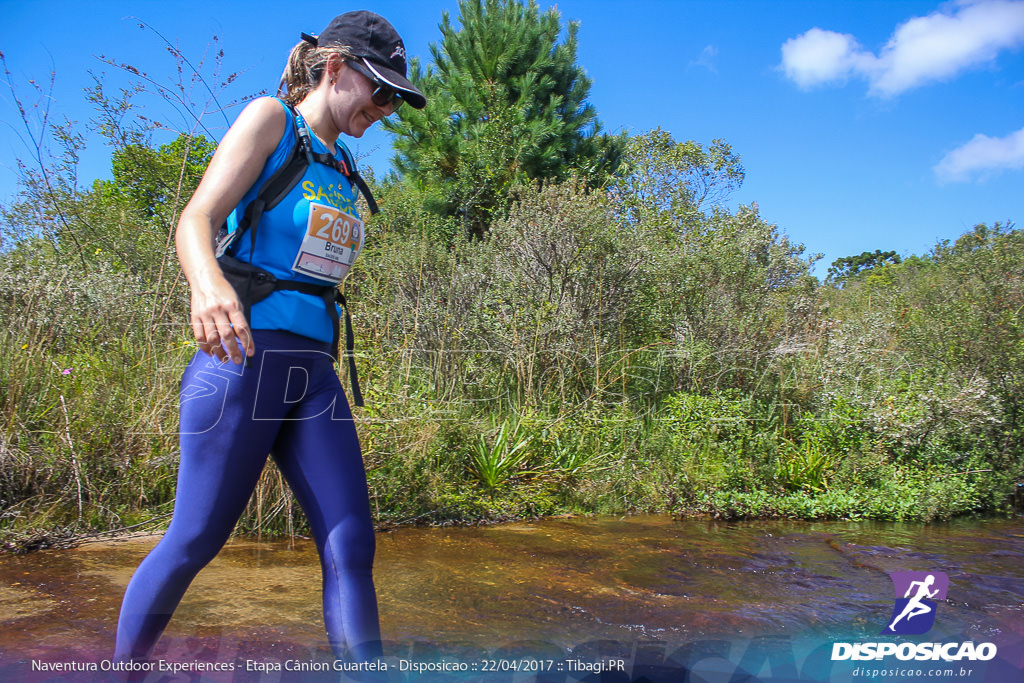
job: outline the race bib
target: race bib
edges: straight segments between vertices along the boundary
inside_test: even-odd
[[[338,284],[344,279],[355,260],[363,244],[363,222],[354,216],[328,205],[311,202],[309,206],[309,213],[306,232],[292,268],[294,272]]]

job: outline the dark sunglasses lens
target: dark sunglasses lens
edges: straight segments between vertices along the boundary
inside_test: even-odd
[[[362,65],[355,61],[349,62],[356,71],[360,73],[372,82],[376,87],[371,96],[371,100],[376,106],[384,107],[391,103],[393,108],[392,111],[397,110],[404,102],[400,92],[389,86],[381,82],[378,78]]]
[[[387,106],[389,103],[393,105],[393,110],[397,110],[404,101],[401,97],[400,93],[388,86],[383,85],[379,85],[372,94],[371,98],[374,104],[381,107]]]

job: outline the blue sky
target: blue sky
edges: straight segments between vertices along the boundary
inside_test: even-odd
[[[563,0],[556,4],[564,20],[580,21],[578,60],[593,80],[591,96],[606,130],[639,133],[661,126],[679,141],[725,139],[742,158],[747,181],[730,199],[730,205],[757,203],[763,217],[813,253],[822,253],[819,276],[835,258],[881,248],[905,255],[924,253],[939,239],[954,239],[977,223],[1024,219],[1024,0],[964,2],[785,0]],[[154,29],[198,63],[216,35],[225,71],[241,73],[219,97],[225,103],[276,85],[288,51],[302,31],[318,33],[336,13],[367,7],[388,17],[404,37],[409,54],[429,59],[428,44],[439,40],[438,26],[443,9],[457,17],[457,0],[385,0],[357,5],[297,0],[290,3],[223,0],[200,2],[0,0],[0,47],[17,90],[27,103],[37,102],[28,80],[47,86],[51,71],[56,79],[49,102],[54,115],[85,122],[92,114],[81,90],[92,82],[88,72],[105,73],[109,89],[126,82],[124,74],[99,60],[99,54],[131,64],[163,83],[171,84],[175,67]],[[0,202],[11,197],[16,185],[15,160],[32,156],[8,87],[0,88]],[[376,170],[386,170],[391,155],[388,135],[376,130],[349,146]],[[107,177],[109,149],[92,137],[82,156],[82,178]],[[188,124],[151,96],[141,96],[145,114],[179,128]],[[218,136],[239,110],[233,107],[224,115],[208,115],[203,122]],[[134,17],[153,29],[140,29]]]

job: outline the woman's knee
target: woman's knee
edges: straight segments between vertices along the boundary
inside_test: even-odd
[[[365,521],[348,520],[337,525],[329,531],[322,553],[330,559],[333,565],[346,571],[371,571],[375,552],[375,533],[371,522]]]
[[[203,529],[191,529],[183,531],[176,531],[170,528],[160,543],[162,552],[170,563],[179,571],[189,571],[196,573],[212,561],[224,545],[228,536],[219,530]]]

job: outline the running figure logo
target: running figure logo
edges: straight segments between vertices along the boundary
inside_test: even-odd
[[[930,630],[934,623],[938,601],[945,600],[949,582],[947,576],[940,572],[897,572],[889,575],[894,585],[896,597],[891,619],[883,634],[894,634],[913,635],[922,634]]]

